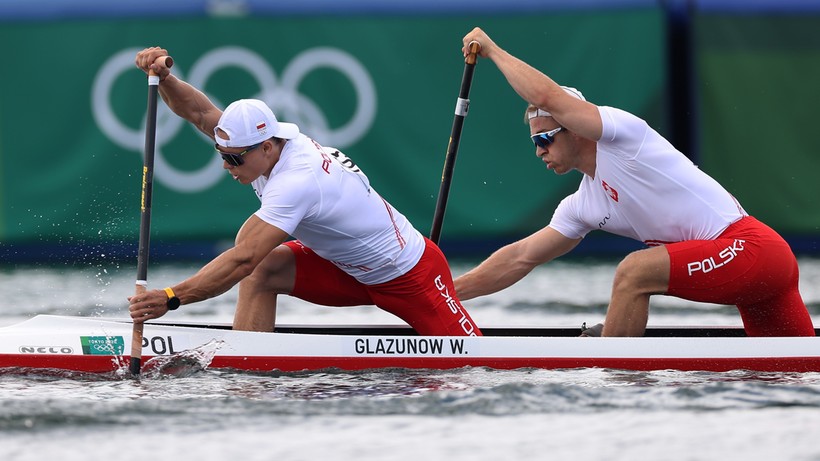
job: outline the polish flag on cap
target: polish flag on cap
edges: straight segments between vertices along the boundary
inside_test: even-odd
[[[262,100],[248,99],[243,99],[231,103],[222,114],[218,123],[214,130],[214,138],[221,147],[245,147],[260,143],[272,137],[283,139],[295,139],[299,134],[299,129],[297,125],[291,123],[279,122],[269,107]]]

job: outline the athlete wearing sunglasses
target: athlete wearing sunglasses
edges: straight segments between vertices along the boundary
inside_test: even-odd
[[[205,94],[171,74],[169,69],[156,65],[156,59],[169,53],[161,48],[149,48],[137,53],[136,65],[146,72],[153,70],[160,78],[159,92],[170,108],[216,142],[215,148],[225,162],[224,168],[240,183],[251,185],[261,204],[237,232],[235,244],[189,278],[164,290],[150,290],[130,298],[130,314],[135,323],[157,318],[172,309],[220,295],[239,283],[238,298],[233,327],[237,330],[274,331],[278,295],[289,295],[318,304],[333,306],[375,305],[405,321],[421,336],[478,336],[482,334],[458,300],[447,260],[436,244],[422,235],[407,218],[376,192],[362,170],[339,150],[321,145],[301,132],[296,124],[280,122],[265,102],[254,99],[239,99],[220,111]]]
[[[463,51],[466,57],[469,42],[476,41],[480,44],[479,56],[492,60],[516,92],[528,103],[525,119],[538,155],[557,175],[576,170],[582,174],[578,190],[561,201],[547,226],[519,241],[499,249],[477,267],[456,279],[456,288],[462,300],[493,293],[516,283],[536,267],[571,251],[591,231],[600,230],[644,242],[648,248],[631,253],[617,266],[605,323],[582,333],[586,336],[643,336],[648,321],[650,296],[663,294],[700,302],[737,305],[747,336],[815,336],[813,323],[799,292],[797,260],[785,240],[769,227],[749,215],[733,196],[639,117],[619,109],[591,104],[574,88],[563,87],[544,74],[497,46],[483,30],[476,28],[463,38]]]
[[[225,162],[232,166],[240,166],[244,164],[244,156],[248,153],[261,146],[264,141],[263,142],[255,144],[238,153],[231,153],[223,151],[219,144],[214,144],[215,149]]]
[[[549,147],[554,141],[555,136],[562,131],[563,127],[560,127],[547,131],[534,134],[531,137],[532,142],[538,147],[545,148]]]

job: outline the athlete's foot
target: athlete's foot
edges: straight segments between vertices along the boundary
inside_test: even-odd
[[[600,323],[588,328],[587,327],[585,322],[582,324],[580,337],[600,337],[604,326],[603,323]]]

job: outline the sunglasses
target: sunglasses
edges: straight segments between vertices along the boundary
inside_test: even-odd
[[[257,148],[262,145],[264,141],[262,143],[258,143],[249,147],[243,151],[238,153],[227,153],[220,150],[218,144],[215,144],[215,149],[220,155],[224,161],[233,166],[240,166],[244,164],[243,156],[249,152]]]
[[[546,148],[554,142],[554,137],[564,128],[559,127],[552,130],[545,132],[535,134],[531,136],[532,142],[537,146],[542,148]]]

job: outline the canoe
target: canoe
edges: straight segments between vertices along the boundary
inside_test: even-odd
[[[642,370],[727,371],[740,369],[770,372],[820,372],[820,337],[754,338],[746,337],[741,327],[651,327],[641,338],[580,338],[580,328],[492,327],[483,329],[485,337],[421,337],[407,327],[371,325],[317,326],[282,325],[273,333],[233,331],[229,325],[155,321],[144,324],[143,361],[210,349],[207,367],[254,372],[318,370],[327,369],[356,370],[398,367],[403,368],[451,369],[465,367],[486,367],[496,369],[540,368],[545,369],[583,368],[590,367]],[[20,323],[0,328],[0,369],[47,369],[100,373],[128,370],[132,325],[128,319],[39,315]]]

